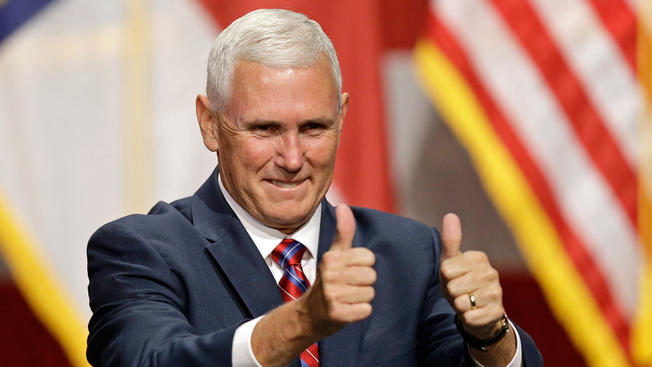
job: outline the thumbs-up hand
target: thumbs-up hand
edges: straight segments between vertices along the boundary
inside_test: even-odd
[[[502,326],[500,320],[504,313],[502,301],[502,289],[499,282],[498,272],[491,265],[485,253],[477,251],[460,252],[460,247],[462,239],[462,232],[460,220],[455,214],[450,213],[443,217],[442,228],[442,252],[440,268],[440,283],[444,294],[462,322],[464,327],[468,333],[481,340],[490,339]]]
[[[329,250],[323,255],[314,285],[299,300],[305,303],[307,312],[313,329],[322,338],[336,332],[347,324],[364,319],[370,315],[372,311],[371,303],[375,294],[373,286],[376,279],[376,273],[373,267],[375,256],[369,249],[362,247],[351,248],[355,230],[355,220],[349,207],[343,204],[336,207],[337,232],[334,240]]]

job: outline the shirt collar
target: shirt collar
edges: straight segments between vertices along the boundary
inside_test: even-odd
[[[265,226],[253,217],[233,199],[223,185],[219,172],[218,177],[219,188],[225,199],[240,221],[263,257],[267,258],[278,244],[285,238],[291,238],[303,244],[307,249],[308,254],[315,259],[318,248],[319,235],[321,220],[321,202],[309,220],[295,232],[290,235],[286,235],[276,229]]]

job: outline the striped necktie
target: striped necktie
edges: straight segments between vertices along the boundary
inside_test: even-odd
[[[310,286],[309,281],[303,272],[301,265],[301,260],[307,248],[302,244],[287,237],[275,248],[271,255],[272,259],[283,269],[283,275],[279,283],[280,291],[285,303],[289,302],[301,296]],[[300,354],[300,358],[302,367],[319,367],[318,343],[314,343]]]

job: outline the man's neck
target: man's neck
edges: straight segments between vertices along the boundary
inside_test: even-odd
[[[321,220],[321,203],[317,208],[309,220],[295,231],[289,235],[282,232],[277,229],[266,226],[252,216],[241,206],[240,206],[225,188],[221,179],[221,175],[218,173],[218,180],[219,188],[228,204],[234,212],[247,232],[254,242],[263,257],[267,257],[278,243],[284,238],[290,237],[300,242],[306,246],[310,254],[316,258],[318,247],[319,235]]]

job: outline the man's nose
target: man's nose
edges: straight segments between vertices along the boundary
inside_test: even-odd
[[[295,172],[301,169],[304,159],[304,147],[298,132],[296,131],[288,131],[281,135],[278,149],[278,153],[276,163],[279,166],[290,172]]]

